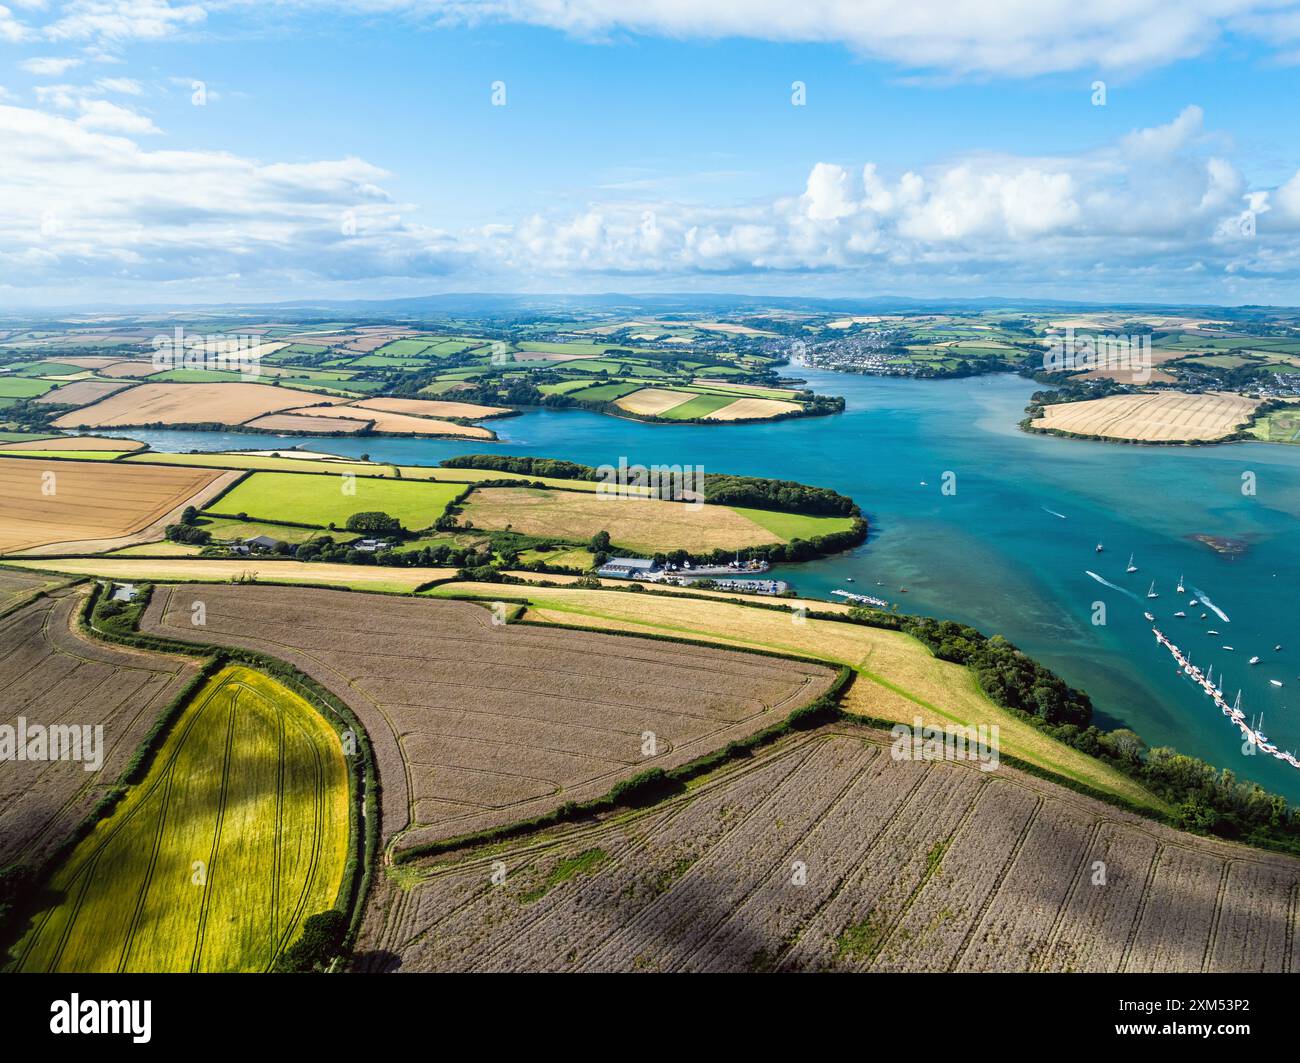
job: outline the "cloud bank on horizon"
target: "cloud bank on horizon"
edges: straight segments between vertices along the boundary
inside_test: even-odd
[[[847,136],[838,158],[809,158],[805,182],[756,198],[716,194],[707,202],[623,193],[588,197],[580,206],[525,208],[506,221],[439,228],[417,220],[420,203],[402,201],[399,175],[351,153],[322,150],[315,160],[277,161],[224,150],[178,146],[147,110],[150,82],[129,68],[132,45],[211,33],[215,17],[240,22],[245,0],[173,5],[166,0],[12,0],[0,9],[0,43],[34,82],[26,92],[0,91],[0,139],[7,157],[0,174],[0,298],[11,304],[72,301],[76,293],[157,301],[457,290],[738,289],[794,292],[1139,297],[1148,300],[1285,301],[1300,274],[1300,161],[1273,167],[1285,177],[1262,182],[1251,174],[1251,157],[1192,102],[1163,122],[1073,153],[1037,154],[990,148],[908,166],[883,165]],[[526,23],[618,49],[620,33],[685,38],[744,37],[838,45],[903,72],[1018,80],[1065,70],[1115,71],[1176,62],[1238,38],[1268,39],[1274,63],[1294,62],[1300,41],[1300,7],[1293,3],[1199,0],[1175,7],[1136,0],[1103,5],[1016,2],[997,6],[809,0],[802,4],[648,0],[632,7],[603,0],[362,0],[349,4],[283,0],[276,6],[290,22],[307,8],[327,7],[350,15],[424,20],[490,34],[502,22]]]

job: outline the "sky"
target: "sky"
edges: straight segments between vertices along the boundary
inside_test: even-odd
[[[444,292],[736,292],[781,295],[1041,298],[1136,302],[1300,305],[1300,0],[1107,1],[657,0],[1,0],[0,5],[0,305],[10,308],[411,296]]]

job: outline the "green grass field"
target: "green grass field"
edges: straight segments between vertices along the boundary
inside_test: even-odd
[[[641,388],[642,384],[635,382],[620,382],[592,386],[569,392],[570,397],[582,401],[605,402],[612,401]]]
[[[0,397],[7,397],[16,399],[39,396],[52,389],[55,385],[54,381],[45,380],[27,377],[7,376],[0,376]]]
[[[255,472],[210,507],[213,513],[225,515],[245,514],[254,519],[305,523],[323,527],[332,522],[341,528],[351,514],[366,511],[382,511],[398,519],[406,529],[415,530],[429,527],[442,515],[448,503],[465,488],[457,485],[427,481],[411,481],[361,476],[307,475],[301,473]]]
[[[673,420],[684,420],[703,417],[735,402],[739,396],[733,395],[701,394],[659,414],[663,418]]]
[[[264,972],[296,937],[304,918],[335,906],[348,851],[348,780],[340,741],[308,703],[267,677],[244,667],[229,667],[210,680],[180,716],[145,776],[54,872],[49,885],[62,899],[39,914],[14,951],[16,970],[95,972]]]
[[[318,529],[305,528],[252,521],[241,521],[227,518],[201,517],[198,526],[211,534],[214,540],[225,541],[240,541],[261,535],[265,535],[288,543],[297,544],[305,543],[324,534]],[[342,538],[347,538],[350,534],[345,534]]]
[[[730,508],[748,518],[788,542],[795,538],[810,539],[814,537],[851,529],[853,522],[852,518],[808,515],[734,506]]]

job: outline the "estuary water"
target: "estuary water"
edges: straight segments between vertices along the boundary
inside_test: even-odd
[[[285,438],[236,432],[122,431],[163,451],[262,449],[293,446],[409,464],[432,464],[451,455],[489,450],[564,458],[593,465],[619,463],[701,465],[707,470],[791,479],[834,488],[857,499],[872,524],[868,542],[850,553],[775,571],[807,596],[828,598],[835,588],[867,593],[897,602],[904,611],[951,618],[1006,637],[1091,695],[1102,723],[1129,725],[1153,745],[1169,744],[1300,801],[1300,772],[1261,754],[1245,754],[1239,733],[1156,643],[1143,611],[1202,668],[1212,665],[1230,703],[1240,687],[1243,708],[1279,748],[1300,752],[1300,626],[1296,617],[1300,572],[1300,447],[1255,443],[1193,448],[1138,447],[1028,435],[1015,427],[1036,384],[1011,376],[935,381],[874,378],[798,369],[816,390],[846,397],[844,414],[761,425],[657,425],[577,411],[538,411],[495,422],[500,444],[385,438]],[[1192,537],[1199,535],[1234,541],[1236,553],[1223,553]],[[1138,572],[1125,573],[1131,553]],[[1181,573],[1187,593],[1174,590]],[[1152,580],[1159,598],[1146,598]]]

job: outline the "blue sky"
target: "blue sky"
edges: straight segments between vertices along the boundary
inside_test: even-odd
[[[886,294],[1299,303],[1300,163],[1292,101],[1300,97],[1300,17],[1294,5],[1202,0],[1177,6],[1118,0],[1101,15],[1050,3],[1007,4],[990,13],[923,0],[903,6],[811,0],[804,4],[647,0],[634,7],[599,0],[449,0],[176,4],[163,0],[11,0],[0,11],[0,137],[15,150],[0,174],[0,300],[7,305],[384,296],[443,291],[730,291],[867,296]],[[806,105],[792,106],[793,82],[806,85]],[[492,105],[493,82],[505,83],[505,106]],[[1094,81],[1105,81],[1105,106],[1094,105]]]

